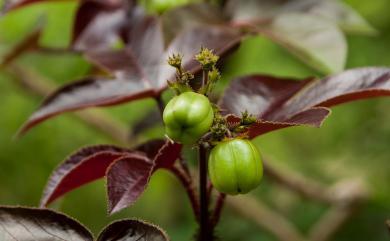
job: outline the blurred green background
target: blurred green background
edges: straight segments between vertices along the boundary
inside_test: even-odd
[[[368,183],[371,198],[335,237],[336,241],[390,240],[383,221],[390,216],[390,97],[361,101],[333,108],[333,113],[321,129],[302,127],[291,128],[265,135],[256,139],[256,143],[263,153],[273,158],[278,166],[292,169],[329,185],[344,178],[361,178]],[[43,123],[19,140],[13,140],[13,136],[21,125],[36,108],[42,99],[25,91],[6,70],[0,70],[0,204],[38,206],[41,192],[52,169],[69,154],[86,145],[112,142],[109,138],[80,121],[71,114],[66,114]],[[178,182],[167,172],[159,171],[153,178],[146,192],[135,205],[118,214],[107,218],[105,185],[104,181],[99,181],[76,190],[55,203],[52,207],[62,211],[81,221],[95,233],[112,220],[127,217],[138,217],[158,224],[167,230],[173,241],[189,240],[196,228],[187,198]],[[46,14],[47,20],[41,44],[54,47],[66,47],[69,41],[71,24],[76,4],[71,1],[51,4],[41,4],[16,11],[0,19],[0,56],[4,55],[10,47],[22,39],[42,14]],[[246,40],[235,54],[230,57],[223,70],[224,82],[242,74],[255,73],[265,73],[279,76],[302,77],[319,74],[303,64],[280,47],[265,38],[255,37]],[[347,68],[362,66],[390,66],[390,0],[347,0],[346,2],[360,13],[381,33],[377,36],[370,37],[358,36],[348,36],[349,50]],[[326,206],[304,199],[265,180],[254,194],[285,215],[304,233],[326,210]],[[80,57],[69,54],[50,54],[28,53],[16,61],[34,69],[50,80],[59,84],[67,83],[88,73],[90,66]],[[261,230],[251,222],[243,219],[226,209],[218,229],[224,241],[240,240],[245,233],[245,241],[269,241],[277,239]],[[155,108],[153,100],[145,100],[103,110],[127,125],[142,118],[149,112],[133,114],[141,107],[148,111]],[[160,126],[145,134],[144,138],[161,136],[163,132]]]

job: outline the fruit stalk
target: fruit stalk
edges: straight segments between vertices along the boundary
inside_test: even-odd
[[[212,235],[209,223],[209,212],[208,207],[209,209],[208,201],[209,201],[207,189],[207,152],[205,147],[201,144],[199,147],[199,182],[200,204],[200,224],[199,237],[199,241],[212,241]]]

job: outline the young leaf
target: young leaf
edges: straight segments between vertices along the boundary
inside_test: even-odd
[[[110,214],[117,212],[126,207],[133,204],[144,191],[145,190],[153,171],[154,163],[149,158],[142,156],[125,156],[116,160],[107,170],[107,185],[108,199],[109,203],[108,208]]]
[[[62,241],[66,240],[83,241],[93,241],[92,233],[75,220],[63,214],[46,209],[40,209],[20,207],[6,207],[2,206],[0,209],[0,240],[5,241],[24,241],[28,240],[41,241]]]
[[[40,206],[42,207],[47,205],[68,192],[90,182],[91,182],[104,176],[109,165],[115,160],[125,155],[141,155],[139,154],[134,154],[129,150],[126,149],[108,145],[99,145],[97,146],[92,146],[84,148],[71,155],[55,169],[49,178],[41,199]]]
[[[231,82],[220,102],[221,107],[227,112],[236,116],[229,116],[229,122],[237,122],[239,113],[246,109],[258,118],[258,122],[251,127],[249,133],[252,138],[258,135],[271,131],[289,126],[304,125],[320,126],[329,113],[328,107],[347,102],[371,97],[384,96],[390,96],[390,68],[369,67],[353,69],[319,80],[306,80],[298,83],[294,80],[273,78],[268,76],[249,76],[240,78]]]
[[[143,241],[141,240],[150,241],[170,241],[166,233],[160,228],[152,224],[148,223],[144,221],[136,220],[122,220],[113,223],[106,227],[98,237],[97,241],[119,240],[134,241]]]

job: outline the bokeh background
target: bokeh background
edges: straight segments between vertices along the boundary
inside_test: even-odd
[[[272,158],[278,167],[291,169],[329,185],[346,178],[359,178],[366,182],[371,197],[336,235],[333,240],[340,241],[384,241],[390,238],[383,222],[390,217],[390,98],[380,98],[361,101],[336,107],[322,128],[295,127],[271,133],[257,138],[255,142],[263,153]],[[26,91],[7,70],[0,70],[0,205],[13,205],[37,206],[47,178],[54,167],[68,155],[83,146],[92,144],[113,143],[111,139],[77,119],[73,114],[66,114],[46,122],[34,129],[21,139],[12,139],[18,129],[39,104],[42,98]],[[178,182],[167,172],[159,171],[152,179],[147,191],[135,205],[118,214],[107,218],[105,185],[104,181],[98,181],[74,191],[55,203],[52,207],[62,211],[79,220],[96,233],[112,220],[127,217],[137,217],[154,222],[166,229],[173,241],[189,240],[196,228],[186,196]],[[40,16],[45,15],[47,20],[40,44],[53,47],[66,47],[70,39],[70,30],[76,2],[66,1],[59,3],[39,4],[16,11],[0,19],[0,57],[25,36]],[[303,77],[320,74],[303,64],[277,45],[262,37],[254,37],[246,40],[235,54],[230,57],[223,69],[223,84],[236,76],[251,73],[265,73],[278,76]],[[348,36],[349,50],[347,68],[363,66],[390,66],[390,0],[346,0],[345,2],[354,8],[380,32],[377,36]],[[273,184],[266,179],[253,194],[289,218],[303,233],[327,210],[326,206],[300,197],[294,193]],[[79,56],[69,54],[28,53],[16,60],[57,84],[67,83],[88,73],[92,67]],[[268,241],[277,239],[260,229],[250,221],[244,219],[227,209],[218,228],[223,240]],[[144,100],[103,110],[127,126],[141,119],[156,108],[152,100]],[[158,126],[143,134],[142,139],[163,136],[162,126]]]

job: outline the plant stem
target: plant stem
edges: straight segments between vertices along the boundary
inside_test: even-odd
[[[212,236],[211,231],[209,225],[209,213],[208,209],[209,207],[208,203],[207,180],[207,169],[206,148],[201,144],[199,147],[199,182],[200,204],[200,224],[199,237],[199,241],[210,241],[212,240]]]

